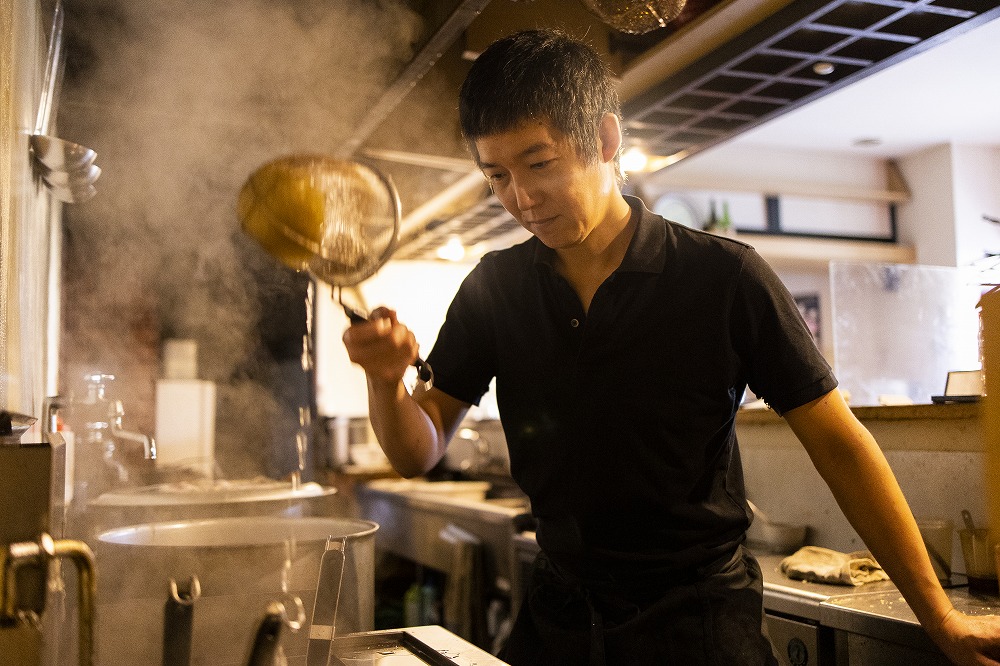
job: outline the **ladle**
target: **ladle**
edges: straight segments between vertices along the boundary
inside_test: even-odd
[[[81,203],[90,200],[96,195],[97,191],[96,187],[90,183],[85,185],[70,187],[49,187],[50,191],[55,198],[66,203]]]
[[[72,172],[76,170],[89,168],[94,162],[96,158],[96,152],[92,149],[82,145],[52,136],[40,134],[34,134],[29,139],[31,147],[37,160],[46,168],[52,171]]]
[[[66,188],[73,189],[78,188],[82,189],[88,185],[92,185],[101,175],[101,169],[97,165],[91,164],[89,166],[69,171],[53,171],[41,174],[46,183],[55,188]]]
[[[53,14],[53,23],[48,48],[42,93],[34,128],[29,140],[30,149],[34,156],[36,166],[55,197],[63,202],[74,203],[89,200],[97,193],[92,184],[100,174],[100,170],[92,165],[97,157],[95,151],[79,144],[49,135],[52,114],[57,105],[58,90],[64,64],[62,45],[63,19],[64,12],[62,0],[57,0]],[[64,180],[68,182],[54,182]]]

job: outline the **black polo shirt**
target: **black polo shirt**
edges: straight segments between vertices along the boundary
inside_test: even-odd
[[[750,524],[734,427],[736,413],[747,385],[780,414],[835,389],[837,381],[813,341],[790,295],[770,268],[749,245],[668,222],[629,198],[637,229],[620,267],[599,287],[586,314],[570,285],[553,269],[554,252],[535,239],[485,256],[464,282],[454,300],[428,360],[435,370],[437,388],[458,399],[475,405],[495,376],[499,410],[510,452],[512,475],[528,496],[539,523],[538,541],[551,558],[581,571],[692,570],[732,551]]]

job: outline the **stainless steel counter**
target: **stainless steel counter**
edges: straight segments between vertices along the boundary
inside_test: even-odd
[[[841,635],[837,642],[838,663],[912,664],[945,663],[942,655],[919,624],[914,614],[896,587],[889,580],[855,587],[811,583],[789,579],[780,570],[781,555],[757,555],[764,578],[764,603],[766,612],[802,618]],[[1000,598],[970,594],[966,586],[946,588],[946,594],[959,611],[974,616],[1000,613]]]
[[[781,572],[780,564],[785,555],[755,554],[762,571],[764,582],[765,610],[795,616],[816,622],[821,622],[823,613],[822,606],[832,599],[843,597],[851,597],[889,592],[899,595],[894,585],[888,581],[876,582],[857,587],[809,582],[791,579]]]
[[[448,573],[452,565],[454,548],[441,534],[450,526],[458,528],[477,541],[483,548],[490,581],[509,589],[513,574],[512,538],[518,531],[516,519],[528,512],[527,500],[516,498],[490,498],[463,490],[463,482],[455,482],[449,487],[446,483],[396,480],[378,480],[359,486],[356,492],[361,515],[381,525],[375,539],[378,547],[423,565]],[[446,488],[454,492],[436,489]]]
[[[887,580],[856,587],[805,582],[790,579],[779,570],[783,555],[757,554],[764,578],[764,610],[775,620],[790,621],[813,632],[821,653],[835,655],[835,660],[821,658],[811,663],[870,663],[903,665],[945,663],[893,583]],[[520,500],[494,500],[413,492],[395,492],[371,483],[359,493],[367,517],[380,523],[381,547],[427,565],[446,570],[452,554],[440,537],[441,528],[452,523],[476,536],[487,549],[489,578],[510,592],[516,610],[523,572],[533,557],[533,534],[519,530],[516,519],[527,511],[527,504]],[[947,593],[957,609],[970,615],[1000,614],[1000,598],[972,596],[965,586],[948,588]]]

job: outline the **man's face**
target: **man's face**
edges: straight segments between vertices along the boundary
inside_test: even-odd
[[[541,121],[527,121],[511,130],[479,138],[475,142],[481,168],[493,191],[507,211],[524,227],[549,247],[557,250],[572,247],[583,242],[605,218],[607,197],[615,186],[613,171],[597,161],[587,165],[562,133]]]

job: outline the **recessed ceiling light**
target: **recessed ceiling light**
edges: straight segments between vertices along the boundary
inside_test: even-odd
[[[621,169],[626,172],[631,173],[643,171],[649,160],[648,155],[639,146],[633,146],[627,150],[621,155],[620,162]]]
[[[882,144],[882,140],[878,138],[874,137],[864,137],[862,138],[858,138],[853,141],[852,145],[859,147],[873,147],[878,146]]]
[[[814,63],[812,67],[814,73],[818,75],[825,76],[833,73],[835,69],[835,65],[832,63],[824,61]]]
[[[437,256],[441,259],[456,262],[460,261],[466,256],[466,249],[458,236],[453,236],[448,239],[446,243],[439,247],[436,252]]]

